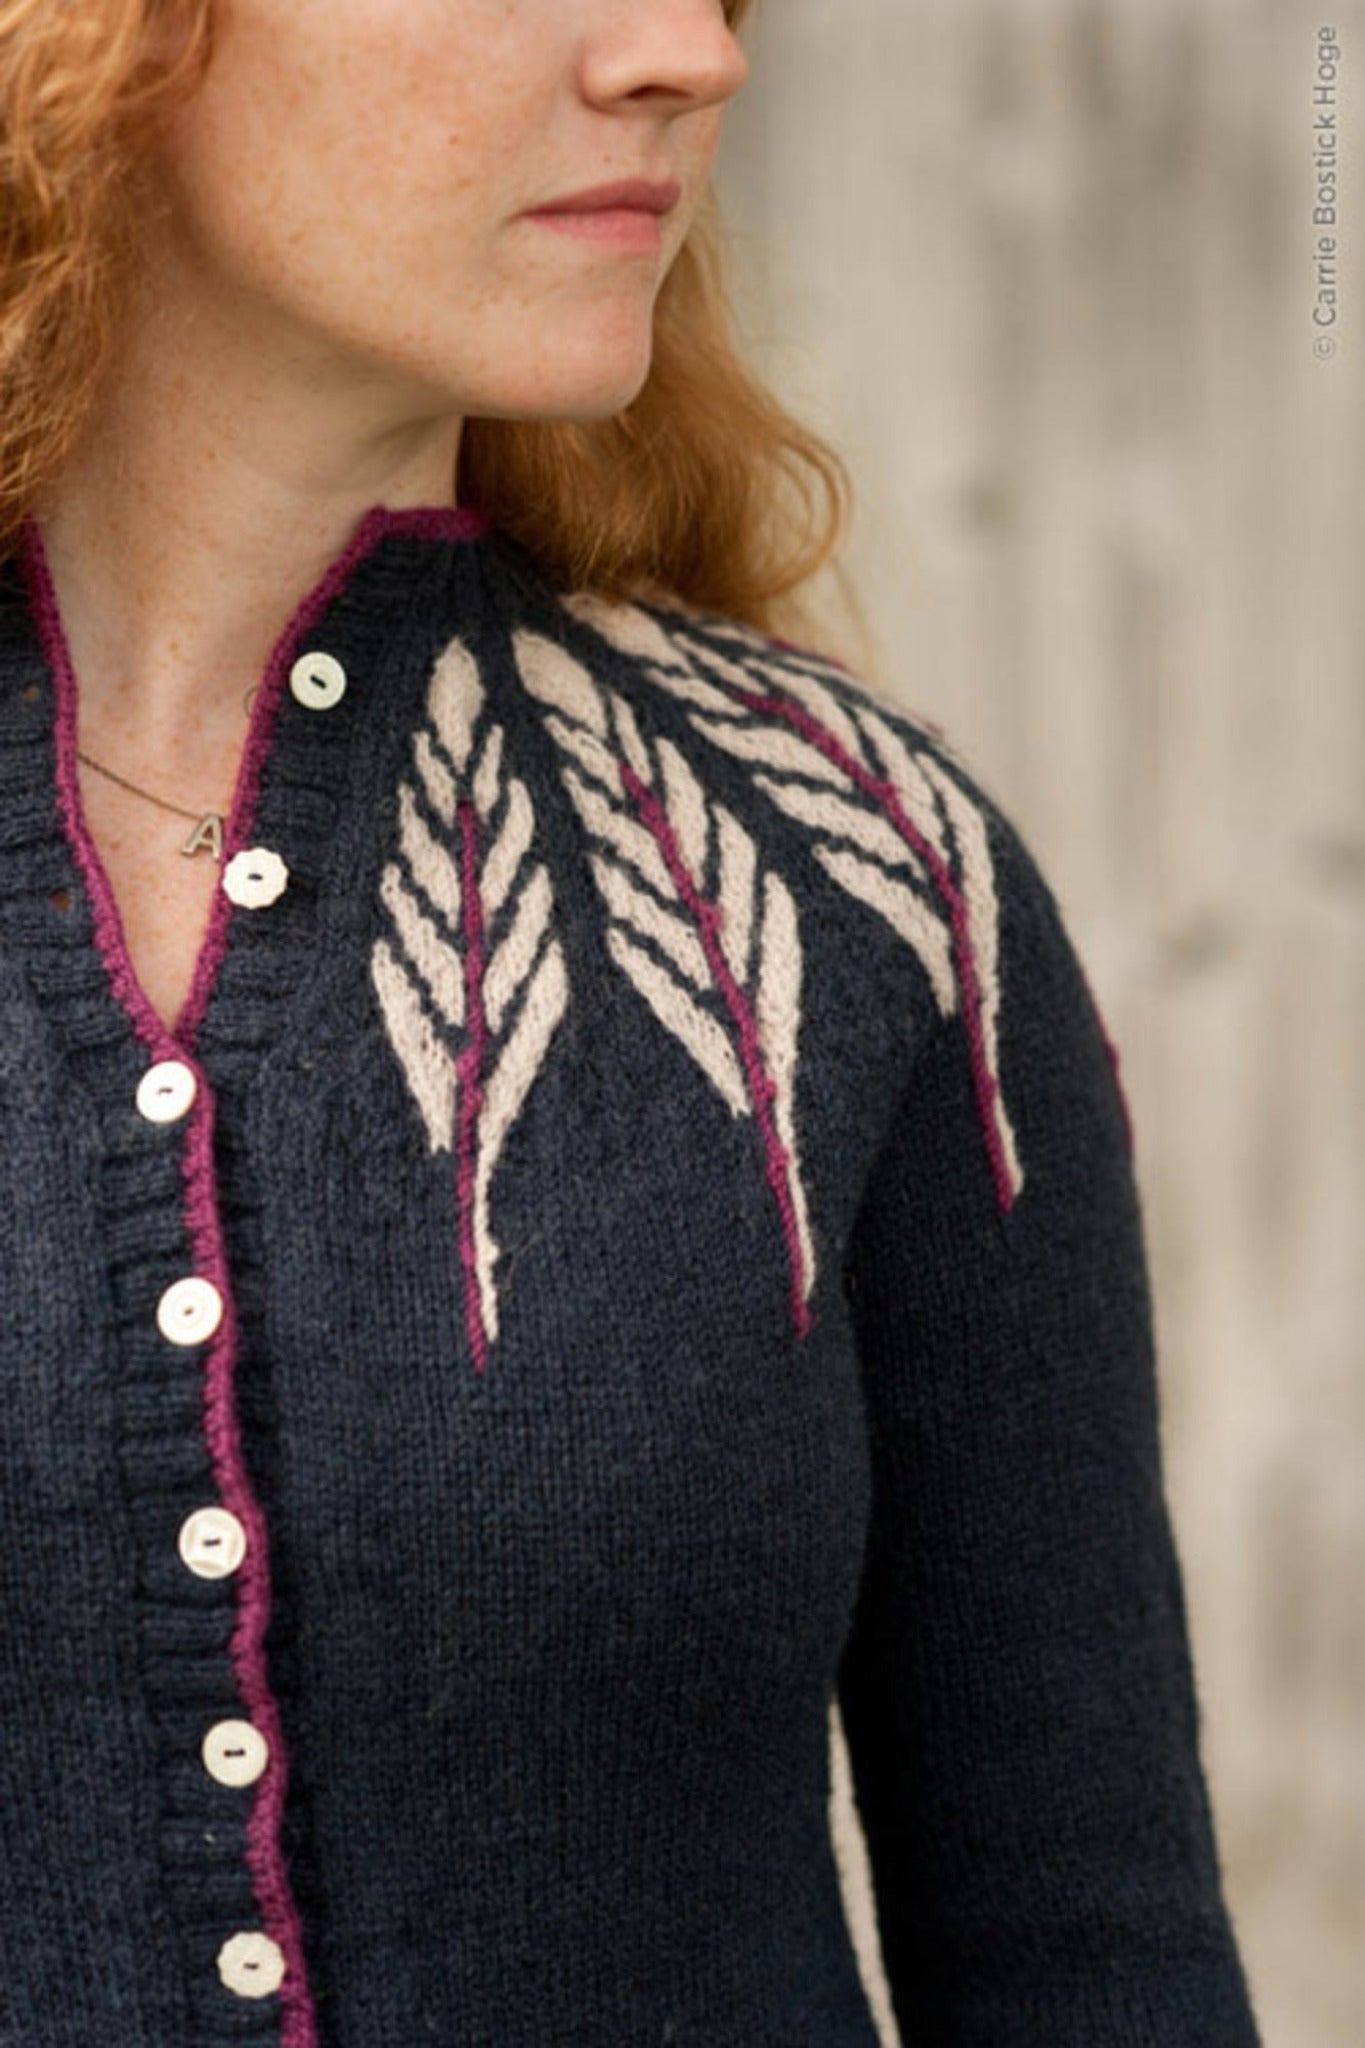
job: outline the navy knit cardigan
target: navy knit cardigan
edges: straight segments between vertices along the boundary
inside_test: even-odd
[[[1163,1489],[1152,1321],[1130,1125],[1111,1046],[1054,898],[1020,834],[941,734],[833,665],[715,615],[556,590],[509,537],[468,508],[372,509],[294,615],[255,694],[212,917],[174,1033],[138,985],[79,798],[76,687],[39,532],[31,521],[0,574],[0,2040],[13,2048],[861,2048],[878,2040],[844,1916],[829,1823],[831,1712],[841,1711],[871,1863],[884,1961],[905,2048],[1252,2048],[1258,2039],[1215,1849],[1179,1564]]]

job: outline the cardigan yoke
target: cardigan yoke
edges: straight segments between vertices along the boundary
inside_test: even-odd
[[[255,693],[212,912],[183,1012],[169,1031],[139,988],[76,778],[77,687],[37,526],[0,568],[0,2048],[875,2048],[878,2036],[845,1919],[829,1821],[832,1715],[843,1718],[902,2048],[1256,2048],[1258,2034],[1221,1884],[1179,1564],[1164,1490],[1152,1318],[1130,1123],[1116,1061],[1058,905],[1023,836],[934,724],[886,703],[842,667],[711,613],[561,590],[476,510],[374,506],[296,610]]]

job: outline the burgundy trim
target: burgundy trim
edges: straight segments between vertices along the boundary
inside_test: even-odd
[[[190,988],[170,1035],[138,984],[127,949],[120,915],[105,868],[85,825],[76,760],[77,684],[39,527],[31,513],[23,525],[19,557],[43,648],[53,675],[56,700],[57,784],[63,822],[91,896],[97,940],[114,991],[142,1040],[161,1057],[189,1054],[223,955],[232,904],[221,890],[215,897]],[[490,520],[472,508],[452,506],[397,508],[375,505],[363,515],[346,546],[296,608],[274,646],[261,683],[254,692],[247,738],[224,835],[222,865],[250,841],[260,782],[294,644],[323,615],[361,561],[389,534],[467,542],[482,538],[492,530]]]
[[[352,546],[360,543],[370,522],[374,521],[380,535],[394,533],[461,542],[485,538],[492,530],[492,522],[486,515],[469,506],[388,508],[381,505],[373,508],[365,516],[353,539]]]
[[[78,686],[39,527],[31,515],[24,525],[19,559],[37,631],[54,682],[56,782],[61,821],[89,895],[97,944],[113,991],[154,1060],[180,1058],[196,1073],[197,1094],[185,1127],[182,1158],[184,1213],[194,1272],[210,1280],[223,1298],[224,1314],[205,1356],[203,1382],[204,1432],[219,1498],[243,1522],[248,1547],[237,1577],[237,1602],[230,1654],[243,1705],[267,1742],[270,1757],[256,1789],[246,1829],[246,1857],[265,1930],[280,1946],[287,1967],[281,1985],[281,2048],[317,2048],[316,2014],[307,1979],[299,1914],[290,1888],[279,1835],[287,1782],[285,1742],[277,1703],[271,1689],[264,1648],[271,1607],[267,1528],[247,1475],[234,1397],[237,1324],[220,1218],[213,1146],[214,1098],[207,1076],[192,1055],[193,1042],[224,953],[232,903],[220,888],[214,899],[189,991],[173,1032],[167,1029],[137,980],[112,885],[85,819],[77,766]],[[359,562],[389,533],[459,541],[481,538],[491,527],[482,515],[457,507],[387,508],[373,506],[357,525],[348,544],[302,601],[277,640],[255,697],[223,846],[223,864],[250,839],[261,777],[294,648],[341,591]]]

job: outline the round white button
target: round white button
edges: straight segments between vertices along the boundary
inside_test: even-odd
[[[246,1553],[246,1536],[242,1522],[229,1510],[215,1505],[193,1510],[182,1524],[178,1538],[178,1549],[183,1562],[198,1576],[209,1579],[225,1577],[237,1569]]]
[[[268,1761],[268,1746],[263,1736],[253,1723],[239,1719],[226,1719],[215,1724],[206,1732],[201,1745],[201,1754],[206,1770],[217,1782],[234,1787],[250,1785],[260,1777]]]
[[[244,1997],[264,1997],[278,1989],[285,1973],[284,1956],[277,1943],[260,1931],[240,1931],[224,1942],[217,1955],[217,1966],[221,1980],[227,1988]]]
[[[160,1297],[156,1313],[157,1325],[163,1336],[173,1343],[185,1346],[194,1345],[213,1335],[222,1320],[223,1300],[218,1290],[211,1282],[198,1276],[188,1276],[171,1284]]]
[[[223,872],[222,885],[229,899],[238,906],[252,909],[268,906],[282,894],[287,884],[288,870],[283,858],[268,848],[254,847],[239,851],[227,864]]]
[[[347,677],[341,663],[333,656],[320,650],[303,654],[293,665],[290,674],[290,690],[298,702],[312,709],[329,709],[339,702],[347,687]]]
[[[142,1117],[154,1123],[167,1124],[176,1121],[186,1113],[195,1099],[197,1084],[193,1070],[183,1062],[173,1059],[155,1063],[146,1070],[139,1084],[136,1095],[136,1105]]]

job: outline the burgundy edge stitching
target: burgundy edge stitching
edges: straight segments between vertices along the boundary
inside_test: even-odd
[[[221,889],[215,897],[189,991],[173,1032],[168,1031],[137,982],[108,875],[84,821],[76,763],[77,683],[39,528],[31,514],[23,526],[20,562],[40,640],[54,683],[57,793],[61,819],[91,900],[96,939],[112,989],[155,1059],[178,1058],[191,1066],[198,1082],[182,1155],[186,1222],[196,1273],[213,1281],[225,1309],[204,1367],[205,1435],[221,1500],[240,1519],[247,1534],[230,1655],[243,1701],[268,1744],[268,1758],[246,1827],[246,1855],[263,1921],[283,1953],[281,2048],[317,2048],[316,2016],[304,1968],[301,1924],[285,1870],[279,1835],[287,1778],[283,1733],[263,1651],[271,1604],[266,1525],[246,1473],[233,1394],[237,1325],[219,1217],[213,1146],[213,1100],[207,1078],[190,1051],[223,955],[232,904]],[[359,563],[389,533],[459,541],[484,537],[491,524],[482,514],[465,507],[390,508],[377,504],[363,516],[346,548],[299,605],[274,646],[256,699],[223,847],[223,862],[248,841],[292,646],[327,610]]]
[[[686,867],[675,834],[662,805],[627,761],[617,763],[620,780],[644,825],[659,846],[660,853],[681,898],[700,928],[702,946],[722,997],[734,1023],[765,1158],[766,1177],[778,1209],[788,1259],[790,1311],[798,1339],[804,1340],[812,1328],[812,1315],[804,1296],[804,1265],[790,1187],[791,1153],[781,1142],[773,1120],[771,1105],[777,1094],[777,1081],[766,1072],[753,1007],[731,974],[717,932],[723,913],[719,905],[702,897]]]

